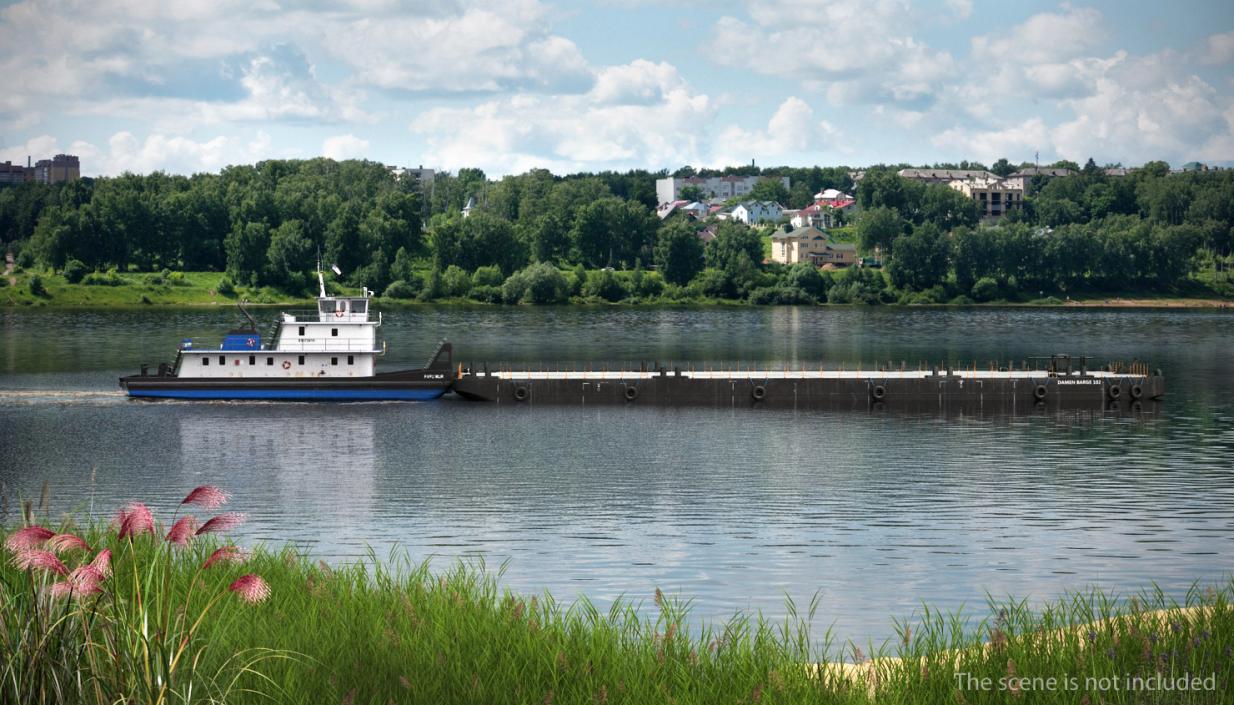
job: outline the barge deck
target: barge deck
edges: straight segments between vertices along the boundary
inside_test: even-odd
[[[962,407],[1009,410],[1041,407],[1110,409],[1133,409],[1163,398],[1166,389],[1161,371],[1150,372],[1144,364],[1112,365],[1100,370],[1088,370],[1087,359],[1055,354],[1042,368],[938,369],[893,369],[889,366],[867,370],[786,369],[692,370],[643,365],[637,370],[560,370],[556,371],[460,369],[452,389],[466,399],[516,405],[555,404],[639,404],[662,405],[767,406],[798,408],[892,408],[923,410]]]

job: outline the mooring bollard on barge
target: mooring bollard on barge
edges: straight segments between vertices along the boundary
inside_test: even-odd
[[[612,371],[491,371],[460,368],[452,390],[466,399],[516,405],[611,404],[744,406],[769,406],[791,408],[893,408],[908,411],[930,411],[958,407],[997,411],[1050,407],[1136,410],[1164,396],[1164,380],[1159,369],[1153,374],[1141,363],[1108,366],[1099,370],[1088,370],[1087,358],[1057,355],[1035,361],[1044,365],[957,369],[947,366],[913,370],[886,366],[873,370],[686,370],[655,365],[634,370]]]

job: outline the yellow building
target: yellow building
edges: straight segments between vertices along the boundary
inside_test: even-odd
[[[815,227],[800,227],[788,233],[778,229],[772,236],[772,261],[784,264],[794,264],[800,262],[807,262],[819,267],[830,264],[840,267],[852,265],[856,260],[856,246],[849,243],[836,243],[831,241],[825,232]]]
[[[979,209],[979,213],[983,220],[995,220],[1023,206],[1023,189],[1008,181],[1000,178],[976,177],[965,179],[959,179],[949,182],[949,186],[977,202]]]

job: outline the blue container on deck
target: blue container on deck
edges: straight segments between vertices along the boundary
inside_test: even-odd
[[[226,351],[244,351],[257,350],[261,349],[261,337],[258,332],[232,332],[226,335],[220,349]]]

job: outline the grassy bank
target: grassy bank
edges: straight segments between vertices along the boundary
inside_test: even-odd
[[[1180,605],[1156,591],[1125,601],[1095,593],[1068,596],[1036,611],[1021,602],[991,603],[980,622],[928,610],[898,626],[899,639],[881,648],[856,648],[810,632],[808,624],[821,604],[777,621],[746,614],[710,627],[691,626],[687,604],[656,593],[646,596],[646,612],[626,600],[603,612],[584,601],[564,606],[548,596],[521,596],[501,588],[500,575],[479,564],[459,565],[437,572],[398,555],[333,568],[290,550],[257,549],[245,557],[230,552],[204,527],[229,528],[238,518],[226,514],[213,525],[182,519],[209,501],[185,504],[172,527],[157,524],[136,504],[113,528],[60,526],[58,532],[8,529],[0,581],[0,703],[88,702],[489,703],[958,703],[1000,702],[1033,689],[1028,703],[1075,703],[1220,702],[1229,699],[1234,638],[1234,583],[1191,592]],[[1131,685],[1134,678],[1201,678],[1192,692],[1133,692],[1096,679],[1112,677]],[[107,550],[107,574],[89,572]],[[66,531],[78,535],[87,546],[62,536]]]
[[[88,282],[70,283],[61,275],[37,274],[41,285],[31,286],[36,273],[20,271],[5,279],[5,285],[0,287],[0,307],[34,306],[39,307],[119,307],[149,305],[178,306],[231,306],[243,298],[254,304],[310,305],[312,299],[267,287],[257,288],[221,285],[225,276],[216,272],[94,274]],[[1178,292],[1166,293],[1125,291],[1080,293],[1064,298],[1052,296],[999,299],[979,304],[963,297],[948,303],[936,302],[928,305],[1060,306],[1125,306],[1171,308],[1224,308],[1234,305],[1234,287],[1224,278],[1210,276],[1190,280]],[[679,297],[632,297],[615,303],[596,297],[573,297],[570,303],[586,305],[723,305],[744,306],[750,304],[744,300],[711,298],[679,292]],[[433,304],[485,305],[485,301],[464,297],[443,297],[432,300]],[[416,305],[419,301],[386,297],[380,300],[387,304]],[[344,289],[357,294],[359,289]]]

